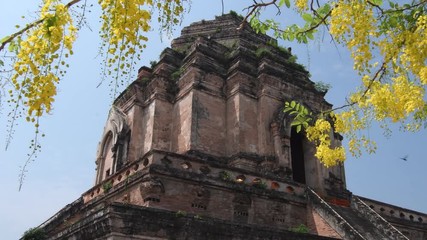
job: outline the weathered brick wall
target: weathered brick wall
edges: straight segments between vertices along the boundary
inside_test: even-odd
[[[173,115],[173,128],[171,137],[172,145],[172,151],[175,152],[180,153],[188,151],[190,149],[191,137],[192,132],[191,131],[192,115],[193,93],[189,93],[184,96],[177,101],[174,106]]]
[[[191,116],[192,120],[191,135],[191,149],[186,150],[194,150],[218,156],[225,156],[226,132],[227,129],[226,124],[226,117],[225,100],[216,96],[211,95],[205,92],[194,90],[193,101],[193,115]]]
[[[322,236],[326,236],[338,238],[343,238],[318,214],[310,205],[307,210],[307,227],[309,228],[310,232],[310,233]]]
[[[152,148],[164,151],[171,151],[172,142],[171,141],[173,121],[174,121],[173,106],[170,102],[162,100],[155,100],[155,116],[153,124],[153,143]]]

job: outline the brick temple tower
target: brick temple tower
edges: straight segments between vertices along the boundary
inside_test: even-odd
[[[96,162],[96,185],[41,226],[52,239],[335,239],[408,239],[397,228],[418,237],[410,239],[427,239],[426,215],[405,209],[405,213],[419,219],[415,226],[401,220],[396,227],[389,223],[395,218],[386,219],[374,211],[386,205],[372,200],[355,197],[346,189],[344,166],[325,168],[314,156],[314,145],[290,126],[291,118],[282,111],[285,101],[297,100],[315,113],[330,109],[331,105],[324,100],[324,93],[316,90],[306,70],[294,61],[291,51],[277,46],[277,42],[269,36],[255,33],[248,25],[242,25],[242,18],[229,13],[210,21],[201,21],[184,28],[180,37],[173,41],[171,48],[165,48],[155,66],[141,68],[137,78],[115,101],[110,111],[97,153]],[[334,146],[340,146],[342,138],[331,133]]]

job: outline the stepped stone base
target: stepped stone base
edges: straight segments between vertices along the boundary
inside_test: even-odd
[[[323,237],[309,234],[305,234],[268,227],[263,227],[247,224],[241,224],[190,214],[183,212],[173,212],[165,210],[149,208],[127,204],[113,203],[98,211],[94,212],[72,226],[58,233],[49,239],[97,239],[102,240],[106,239],[110,240],[157,239],[202,239],[206,240],[213,239],[231,239],[235,240],[258,239],[272,239],[313,240],[332,240],[337,238]]]

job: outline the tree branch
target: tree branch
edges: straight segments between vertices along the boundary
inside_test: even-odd
[[[40,19],[32,23],[27,25],[26,27],[11,35],[1,43],[0,47],[0,51],[2,51],[6,45],[14,40],[15,38],[34,27],[40,24],[44,21],[44,19]]]
[[[381,8],[382,7],[376,4],[371,1],[368,0],[367,3],[372,6],[376,8],[380,11],[382,15],[384,14],[384,10]]]
[[[249,11],[247,15],[245,16],[240,25],[237,29],[238,30],[242,30],[245,25],[249,17],[254,14],[257,9],[262,7],[266,7],[270,5],[275,5],[279,10],[280,13],[280,10],[276,4],[276,1],[278,0],[272,0],[271,2],[263,3],[259,3],[255,1],[254,0],[254,4],[246,8]]]
[[[372,6],[378,9],[381,12],[381,16],[382,15],[395,12],[401,12],[415,8],[419,6],[427,3],[427,0],[423,0],[418,3],[412,5],[408,5],[408,6],[396,9],[391,9],[385,10],[380,6],[376,4],[369,0],[367,2],[367,3]]]
[[[375,74],[370,80],[369,84],[364,91],[361,97],[361,98],[365,97],[368,92],[372,86],[373,82],[382,78],[385,72],[386,68],[386,61],[384,61],[381,66]],[[350,107],[358,103],[356,102],[358,101],[354,101],[347,104],[341,106],[324,112],[325,113],[327,113],[331,112],[345,108]]]
[[[311,31],[317,28],[321,25],[323,24],[327,25],[326,23],[326,19],[331,15],[332,11],[332,10],[327,13],[324,17],[322,17],[318,14],[316,10],[313,10],[313,11],[317,17],[318,16],[320,19],[321,20],[309,28],[303,31],[295,33],[298,35],[299,34],[303,34]]]

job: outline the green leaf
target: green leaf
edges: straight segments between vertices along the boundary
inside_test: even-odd
[[[10,36],[6,36],[1,39],[0,40],[0,44],[1,44],[7,40]]]
[[[331,11],[331,7],[329,3],[328,5],[327,2],[323,7],[324,10],[325,8],[325,13],[327,13]]]
[[[383,2],[381,1],[383,0],[372,0],[373,3],[379,6],[381,6]]]
[[[278,4],[279,7],[283,6],[285,4],[287,8],[290,8],[290,0],[280,0]]]
[[[296,102],[295,101],[291,101],[291,104],[290,104],[292,108],[295,108],[296,104]]]
[[[292,121],[290,125],[292,126],[290,127],[296,126],[301,124],[297,121],[295,120],[293,121]]]
[[[321,16],[320,17],[324,17],[325,15],[331,11],[331,6],[328,4],[326,4],[322,6],[317,9],[317,13]],[[316,18],[320,18],[318,17],[320,16],[316,16]]]
[[[304,34],[298,34],[297,37],[297,41],[300,43],[308,43],[307,36]]]
[[[308,111],[306,107],[305,109],[304,107],[303,112],[305,115],[308,115]]]
[[[293,33],[289,33],[286,35],[286,39],[290,41],[293,41],[295,38],[295,34]]]
[[[17,44],[13,41],[11,42],[10,43],[8,47],[8,51],[10,52],[14,52],[18,50],[18,48]]]
[[[393,16],[390,16],[389,21],[389,27],[393,28],[397,26],[398,25],[398,21],[397,17]]]
[[[303,19],[307,22],[311,23],[313,20],[313,18],[311,14],[306,13],[305,12],[302,16]]]

